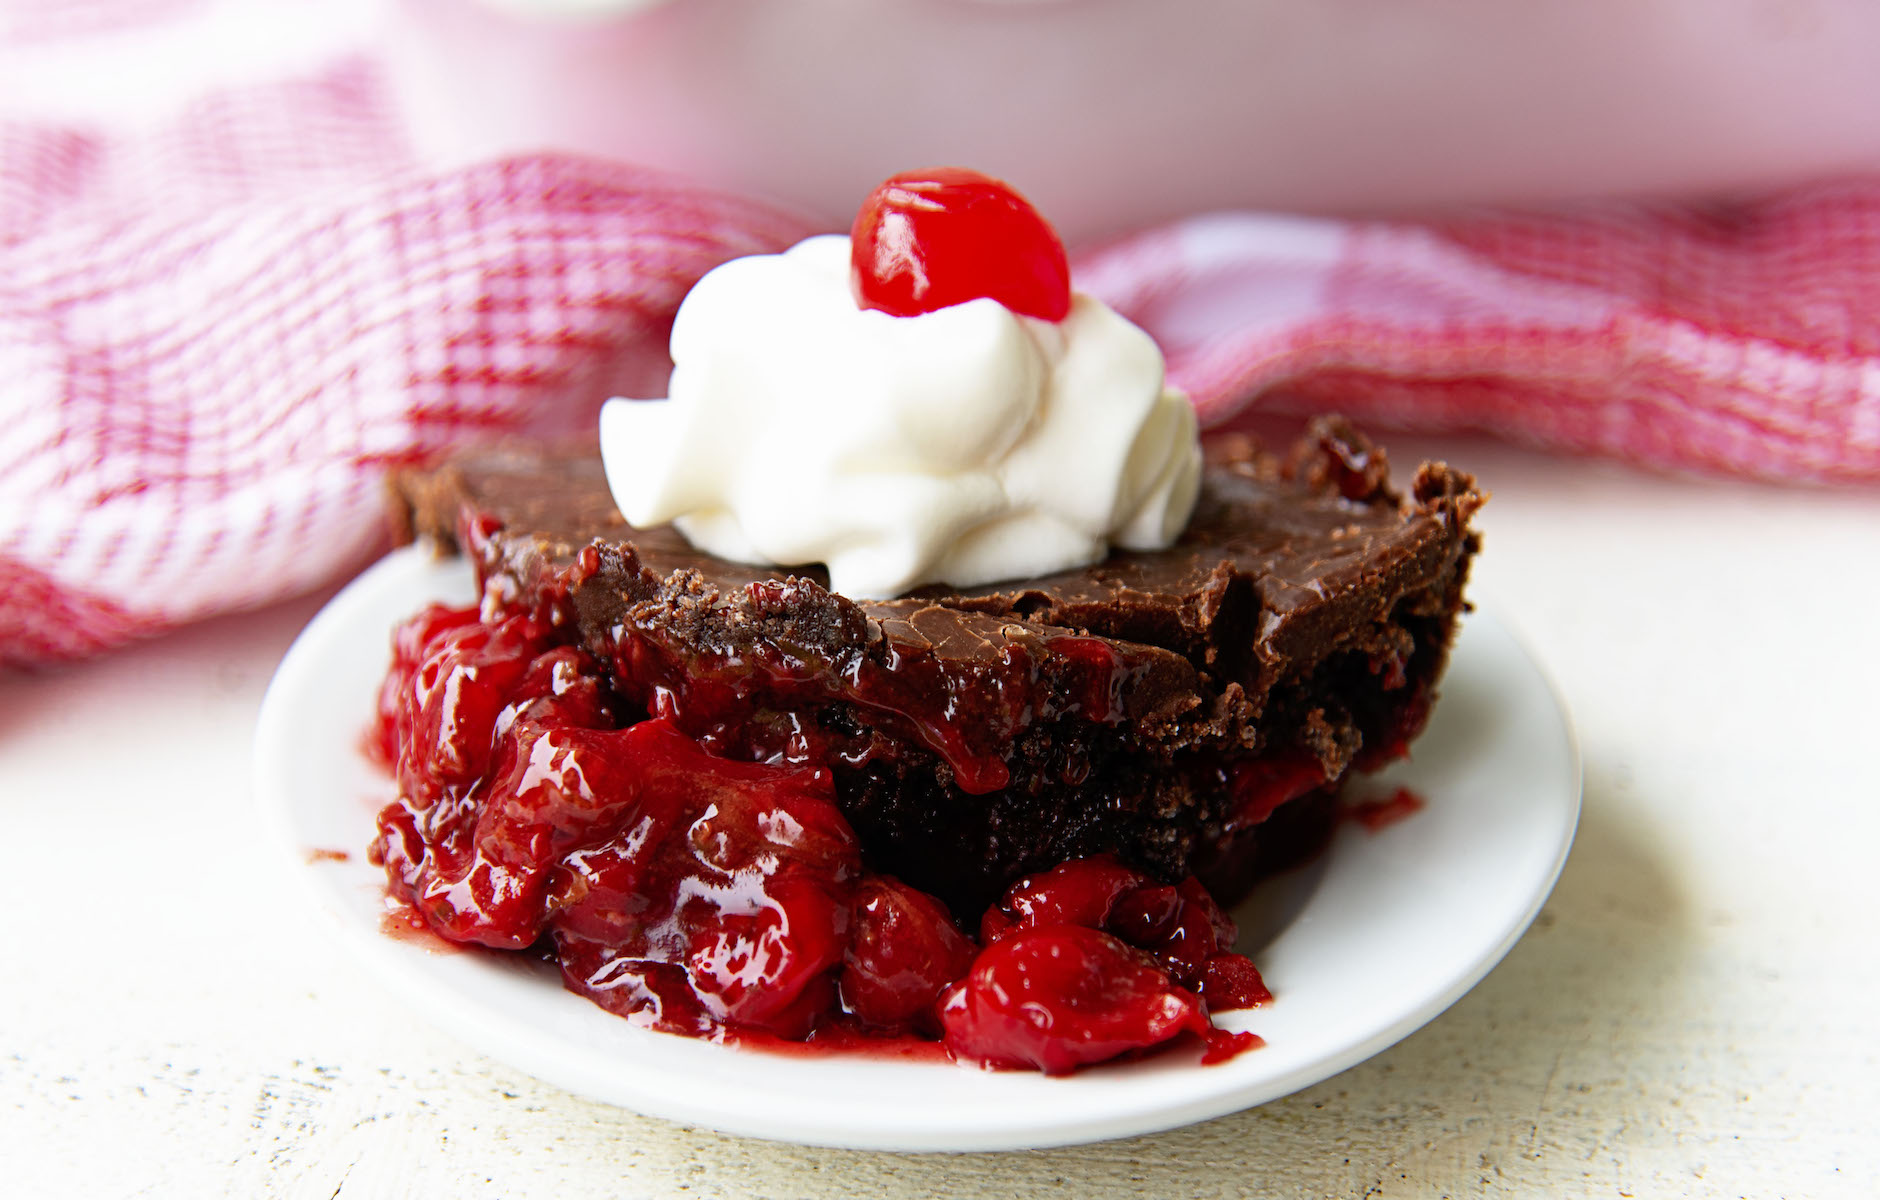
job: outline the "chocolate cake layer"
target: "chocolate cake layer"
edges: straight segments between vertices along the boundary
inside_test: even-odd
[[[976,590],[926,588],[895,601],[857,602],[828,592],[820,569],[771,570],[702,555],[672,529],[634,530],[616,512],[594,451],[501,450],[394,480],[401,531],[469,550],[486,585],[511,600],[559,610],[587,648],[613,664],[621,692],[727,755],[826,762],[875,869],[897,874],[968,911],[1022,872],[1106,849],[1167,878],[1211,867],[1217,889],[1242,888],[1260,860],[1256,825],[1279,777],[1323,797],[1351,767],[1388,761],[1420,730],[1447,652],[1475,539],[1467,522],[1483,500],[1468,476],[1437,463],[1420,467],[1406,497],[1392,489],[1385,455],[1340,419],[1319,420],[1284,465],[1242,438],[1212,446],[1201,503],[1181,541],[1164,552],[1121,552],[1087,568]],[[1284,808],[1267,830],[1312,820],[1303,801]]]

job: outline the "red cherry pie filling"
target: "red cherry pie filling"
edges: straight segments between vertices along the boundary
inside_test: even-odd
[[[369,746],[397,783],[372,849],[404,918],[464,947],[552,959],[570,989],[644,1027],[767,1047],[852,1048],[1051,1073],[1200,1038],[1208,1062],[1256,1044],[1213,1027],[1212,1014],[1261,1003],[1267,992],[1219,904],[1317,850],[1337,823],[1337,791],[1349,776],[1402,755],[1429,715],[1477,542],[1467,523],[1482,499],[1466,474],[1424,463],[1405,493],[1388,485],[1381,452],[1343,421],[1318,421],[1287,462],[1231,439],[1213,454],[1194,521],[1170,550],[1119,553],[1081,570],[982,589],[925,589],[889,601],[856,601],[828,591],[818,572],[757,568],[704,555],[670,529],[627,526],[590,451],[521,448],[470,456],[396,479],[403,527],[470,559],[487,599],[481,610],[432,607],[400,627]],[[1411,796],[1360,813],[1372,825],[1415,810]]]
[[[431,607],[399,627],[368,748],[395,778],[398,796],[380,812],[372,857],[385,868],[390,892],[435,933],[456,944],[552,954],[567,987],[635,1023],[678,1034],[722,1038],[746,1034],[845,1047],[913,1038],[935,1041],[961,1063],[1062,1073],[1193,1035],[1213,1062],[1260,1044],[1255,1036],[1216,1030],[1209,1014],[1258,1005],[1270,997],[1253,963],[1233,951],[1235,924],[1193,877],[1168,885],[1101,853],[1019,879],[966,931],[940,899],[872,869],[838,804],[833,772],[803,745],[750,762],[715,752],[631,696],[660,696],[657,680],[635,678],[630,657],[607,668],[563,634],[567,624],[539,611]],[[1243,820],[1253,822],[1319,779],[1282,768],[1257,772],[1260,786],[1244,785]],[[761,754],[765,736],[744,736],[726,720],[714,724],[715,745]]]

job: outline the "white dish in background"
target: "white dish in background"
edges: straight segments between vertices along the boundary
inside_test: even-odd
[[[809,0],[391,0],[388,25],[371,44],[402,107],[402,129],[424,161],[474,162],[552,148],[663,169],[718,187],[780,201],[804,212],[818,231],[847,230],[863,195],[890,173],[943,163],[970,166],[1011,180],[1075,248],[1158,222],[1223,210],[1387,213],[1615,195],[1739,196],[1880,167],[1879,7],[1864,0],[1634,0],[1620,8],[1574,0],[1324,0],[1184,0],[1174,4],[1060,0],[893,0],[865,5]]]
[[[1153,1132],[1214,1117],[1274,1099],[1324,1079],[1384,1049],[1441,1013],[1489,971],[1526,929],[1554,884],[1572,839],[1580,804],[1580,764],[1571,729],[1543,674],[1506,629],[1482,612],[1465,621],[1432,723],[1408,761],[1349,789],[1361,797],[1407,784],[1428,800],[1421,812],[1373,833],[1349,821],[1315,865],[1269,882],[1239,910],[1243,939],[1276,996],[1267,1007],[1218,1016],[1218,1025],[1260,1033],[1267,1046],[1207,1068],[1188,1050],[1056,1078],[878,1057],[777,1055],[637,1029],[562,988],[554,972],[516,957],[475,952],[441,953],[382,933],[382,873],[365,860],[375,809],[389,797],[389,783],[357,750],[387,661],[391,626],[432,599],[466,603],[473,597],[468,567],[412,547],[392,553],[340,593],[308,626],[283,660],[261,708],[256,740],[257,797],[325,926],[430,1020],[492,1057],[572,1091],[658,1117],[764,1138],[851,1148],[958,1151],[1045,1147]]]

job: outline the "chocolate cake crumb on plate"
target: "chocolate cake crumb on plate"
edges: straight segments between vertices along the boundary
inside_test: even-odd
[[[1425,723],[1453,633],[1476,537],[1468,522],[1484,500],[1471,477],[1437,462],[1421,465],[1404,493],[1393,487],[1385,453],[1340,418],[1319,418],[1284,462],[1239,436],[1212,444],[1200,503],[1182,539],[1162,552],[1117,551],[1098,564],[1033,579],[957,591],[932,586],[886,602],[832,595],[820,568],[769,569],[706,556],[671,528],[632,529],[617,512],[593,448],[503,448],[396,475],[393,485],[404,541],[422,534],[470,554],[485,590],[573,622],[580,643],[610,665],[622,695],[673,721],[711,750],[742,759],[826,762],[873,870],[896,875],[972,916],[1019,874],[1106,850],[1168,880],[1196,872],[1226,901],[1315,842],[1332,820],[1332,797],[1347,774],[1398,758]]]

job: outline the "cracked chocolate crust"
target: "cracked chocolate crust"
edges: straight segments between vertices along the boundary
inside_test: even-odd
[[[393,512],[403,541],[420,534],[471,553],[484,586],[523,604],[549,600],[635,699],[721,751],[743,757],[813,756],[832,764],[841,801],[875,869],[898,875],[969,912],[1023,872],[1105,849],[1169,880],[1194,870],[1231,896],[1272,865],[1280,843],[1329,818],[1329,797],[1349,769],[1388,762],[1421,729],[1450,645],[1476,537],[1467,526],[1484,499],[1470,476],[1435,462],[1420,466],[1405,494],[1393,489],[1386,455],[1340,418],[1320,418],[1284,462],[1241,437],[1212,444],[1201,501],[1183,538],[1163,552],[1119,552],[1091,567],[980,589],[924,588],[897,600],[857,602],[829,592],[819,567],[775,570],[702,555],[672,529],[634,530],[616,512],[594,451],[509,448],[395,476]],[[1288,757],[1315,762],[1326,784],[1255,829],[1237,831],[1237,765]]]

